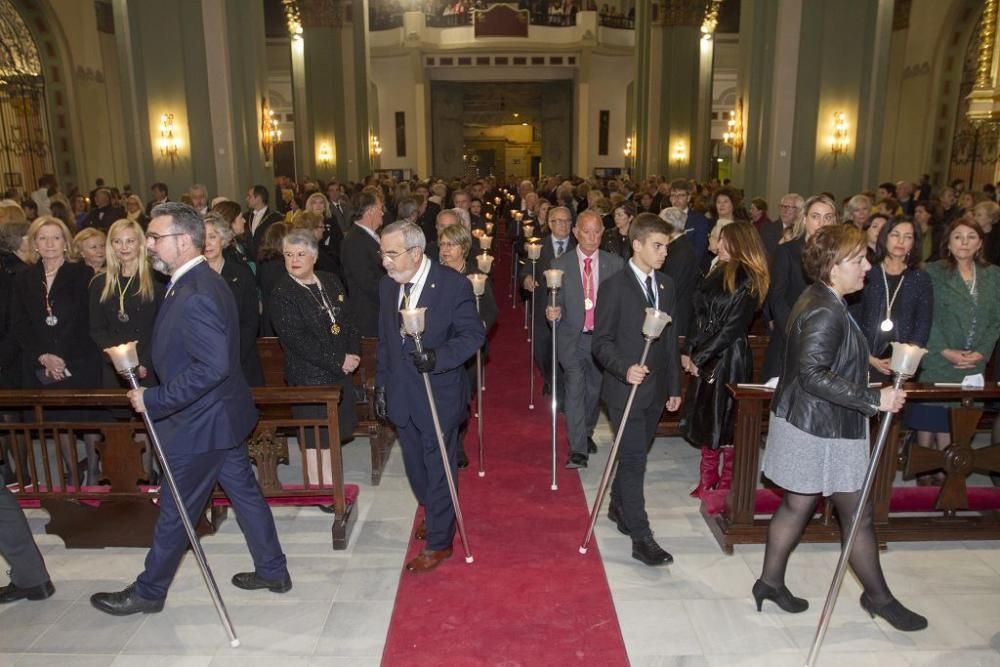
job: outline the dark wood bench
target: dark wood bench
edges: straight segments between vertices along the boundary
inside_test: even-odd
[[[134,437],[145,432],[144,424],[139,420],[117,421],[111,417],[111,408],[127,408],[129,404],[124,390],[95,390],[85,393],[63,390],[40,391],[0,390],[0,409],[25,409],[24,421],[15,423],[0,422],[0,438],[28,443],[24,458],[18,445],[9,448],[17,481],[9,487],[17,496],[22,507],[46,509],[51,518],[45,530],[62,538],[68,548],[98,548],[111,546],[150,547],[158,511],[159,488],[143,484],[142,449]],[[249,454],[254,463],[259,484],[269,504],[332,506],[334,518],[331,528],[333,549],[346,549],[358,489],[357,485],[345,485],[339,444],[337,410],[341,392],[338,387],[253,388],[254,402],[262,415],[249,442]],[[289,437],[296,436],[303,462],[305,429],[330,429],[332,479],[309,485],[303,464],[302,479],[283,483],[279,478],[279,465],[289,461]],[[82,485],[83,471],[76,460],[76,445],[71,446],[74,455],[65,460],[58,436],[70,432],[99,432],[104,438],[98,445],[101,458],[101,478],[96,484]],[[197,525],[200,534],[214,533],[225,517],[229,501],[221,490],[217,490]],[[86,422],[58,422],[46,418],[46,409],[85,408],[107,411],[107,420]],[[291,419],[290,406],[294,404],[326,404],[327,416],[321,419]],[[286,409],[288,417],[274,415]]]
[[[753,383],[759,383],[764,381],[759,377],[769,339],[767,336],[758,336],[752,335],[748,337],[753,363]],[[677,428],[682,410],[674,413],[669,412],[664,409],[659,422],[656,434],[657,437],[675,437],[679,435]],[[681,370],[681,394],[682,398],[686,397],[687,386],[690,376]],[[685,339],[681,337],[678,344],[682,347]]]
[[[359,396],[355,404],[358,417],[358,423],[353,435],[368,438],[371,452],[371,484],[377,486],[380,482],[382,474],[396,436],[394,428],[390,424],[377,419],[374,410],[374,395],[377,339],[365,337],[361,341],[361,362],[353,377]],[[278,337],[263,337],[256,340],[264,372],[265,385],[271,387],[287,386],[284,375],[284,356]]]
[[[1000,472],[1000,444],[977,448],[971,448],[972,436],[986,426],[982,407],[973,406],[972,401],[1000,400],[1000,388],[992,383],[985,389],[972,391],[921,384],[907,384],[908,401],[962,401],[963,407],[951,411],[952,444],[943,452],[912,446],[901,456],[903,428],[899,417],[895,418],[877,471],[872,494],[877,534],[881,542],[902,541],[1000,540],[1000,489],[990,486],[968,486],[966,480],[972,472]],[[736,400],[733,484],[731,490],[710,492],[702,496],[701,513],[724,552],[732,554],[734,544],[765,543],[770,517],[780,501],[780,491],[763,485],[760,470],[760,455],[766,416],[772,392],[729,385],[729,389]],[[802,540],[808,542],[839,542],[840,532],[827,507],[817,514],[806,528]],[[906,476],[943,469],[947,479],[942,487],[893,486],[902,461]],[[877,434],[878,419],[872,419],[872,440]]]

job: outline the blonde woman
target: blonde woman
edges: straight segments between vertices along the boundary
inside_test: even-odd
[[[73,240],[72,246],[73,254],[78,257],[97,274],[105,271],[107,253],[106,249],[107,237],[99,228],[89,227],[77,233]]]
[[[322,223],[322,234],[317,237],[319,251],[324,258],[317,265],[319,270],[323,270],[341,274],[340,261],[341,248],[344,236],[339,224],[333,213],[331,204],[325,195],[317,192],[310,195],[306,201],[304,211],[319,215]]]

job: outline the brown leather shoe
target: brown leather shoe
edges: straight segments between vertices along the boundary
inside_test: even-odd
[[[422,518],[416,529],[414,535],[415,539],[422,541],[426,539],[427,534],[426,523]]]
[[[454,550],[450,547],[442,551],[423,550],[413,559],[406,564],[407,571],[415,573],[427,572],[433,570],[443,561],[451,557]]]

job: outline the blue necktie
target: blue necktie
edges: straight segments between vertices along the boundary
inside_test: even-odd
[[[559,240],[557,243],[556,257],[560,257],[563,254],[565,241]]]

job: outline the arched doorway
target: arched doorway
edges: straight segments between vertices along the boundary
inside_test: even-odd
[[[0,183],[4,192],[14,191],[20,196],[32,191],[41,175],[53,172],[53,165],[43,71],[38,49],[25,22],[9,0],[0,0]]]

